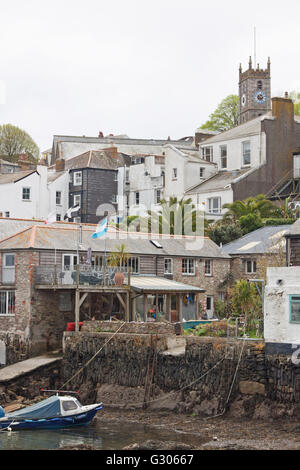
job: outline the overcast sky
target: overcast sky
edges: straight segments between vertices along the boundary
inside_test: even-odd
[[[300,1],[288,0],[282,2],[255,0],[248,2],[237,1],[163,0],[84,0],[52,0],[48,2],[32,0],[0,0],[0,124],[11,123],[25,129],[39,145],[41,151],[51,147],[53,134],[97,136],[100,129],[105,134],[123,134],[140,138],[178,138],[193,134],[196,128],[204,122],[225,96],[238,93],[238,69],[241,61],[244,70],[254,50],[253,30],[256,26],[257,61],[261,67],[266,68],[268,55],[271,59],[272,95],[283,95],[285,91],[300,90],[299,29]]]

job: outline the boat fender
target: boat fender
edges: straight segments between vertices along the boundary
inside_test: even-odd
[[[5,412],[3,408],[2,408],[0,404],[0,418],[6,417],[5,416]]]

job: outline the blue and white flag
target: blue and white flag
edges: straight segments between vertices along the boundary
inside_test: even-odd
[[[95,232],[92,236],[93,239],[102,237],[107,231],[107,224],[108,220],[107,217],[101,221],[98,225]]]

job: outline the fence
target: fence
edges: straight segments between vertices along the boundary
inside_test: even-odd
[[[89,286],[112,286],[116,285],[116,273],[122,273],[124,277],[123,284],[129,284],[130,280],[130,276],[127,268],[121,267],[111,267],[107,266],[100,269],[95,269],[88,265],[78,265],[71,269],[64,269],[56,265],[47,265],[43,266],[39,266],[35,267],[35,285],[48,286],[59,286],[64,285],[68,286],[72,285]]]

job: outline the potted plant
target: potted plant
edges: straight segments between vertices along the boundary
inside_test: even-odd
[[[108,265],[110,266],[122,268],[126,267],[129,257],[130,259],[130,255],[126,250],[126,246],[122,243],[121,245],[117,247],[116,251],[111,253],[108,259]],[[124,274],[120,268],[120,271],[116,271],[115,278],[114,278],[116,286],[121,286],[124,282]]]

